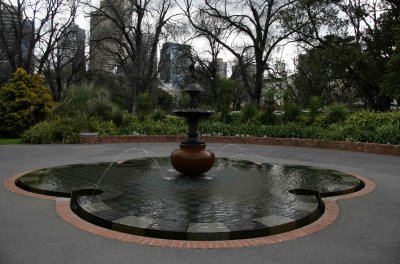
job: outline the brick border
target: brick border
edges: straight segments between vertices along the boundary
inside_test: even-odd
[[[288,138],[255,137],[224,136],[203,136],[202,138],[208,143],[221,143],[244,144],[269,145],[305,147],[342,150],[351,151],[370,153],[400,156],[400,145],[370,143],[343,141],[334,141],[310,139]],[[168,142],[179,142],[184,140],[184,136],[170,135],[143,135],[135,136],[131,135],[119,136],[100,136],[95,133],[82,133],[80,136],[80,144],[96,144],[119,143],[145,143]]]
[[[70,199],[32,193],[21,189],[14,184],[16,180],[27,172],[8,177],[2,184],[8,190],[17,194],[30,197],[56,201],[55,208],[58,215],[66,222],[80,229],[96,235],[120,241],[137,244],[170,248],[191,249],[207,249],[230,248],[239,248],[273,244],[287,241],[310,235],[326,228],[335,222],[339,215],[340,209],[337,200],[354,198],[366,195],[375,190],[376,184],[372,181],[362,176],[351,174],[361,180],[365,183],[365,187],[359,191],[354,193],[339,196],[324,198],[325,210],[324,214],[316,221],[303,227],[287,232],[270,236],[246,239],[219,241],[201,241],[171,240],[145,237],[134,235],[124,233],[100,227],[85,221],[75,214],[70,207]]]

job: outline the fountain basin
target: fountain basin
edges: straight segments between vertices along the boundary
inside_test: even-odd
[[[111,163],[77,164],[37,170],[24,175],[17,180],[17,186],[28,191],[58,196],[71,197],[71,208],[82,218],[97,225],[114,230],[144,236],[171,239],[202,240],[222,240],[261,237],[289,231],[311,223],[318,219],[324,211],[323,197],[354,192],[363,188],[363,182],[352,175],[332,170],[301,166],[270,164],[228,159],[216,159],[213,169],[203,177],[186,177],[173,170],[168,158],[146,158],[125,161],[111,166],[104,178],[101,177]]]
[[[174,110],[173,113],[174,115],[191,119],[203,119],[208,117],[212,115],[213,113],[213,111],[198,109],[183,109],[181,110]]]

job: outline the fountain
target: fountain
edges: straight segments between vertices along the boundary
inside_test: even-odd
[[[176,115],[185,118],[188,124],[188,131],[186,140],[182,141],[179,149],[174,150],[171,154],[171,163],[176,170],[186,176],[199,176],[205,173],[211,169],[215,160],[215,156],[213,152],[207,149],[204,141],[199,139],[198,124],[199,120],[210,116],[214,112],[205,110],[199,109],[200,104],[200,100],[199,98],[200,94],[203,90],[196,81],[194,70],[194,63],[189,68],[192,74],[191,82],[190,83],[185,90],[190,96],[190,101],[187,109],[172,111]]]
[[[196,81],[192,64],[192,81],[185,90],[192,98],[187,109],[174,111],[175,115],[186,118],[188,125],[187,138],[180,143],[180,148],[173,151],[169,159],[153,157],[127,160],[123,162],[114,162],[123,155],[132,150],[144,151],[134,148],[122,152],[112,163],[77,164],[37,170],[26,174],[17,179],[16,185],[27,191],[49,195],[71,198],[71,209],[80,217],[94,224],[117,231],[149,237],[188,240],[228,240],[259,237],[286,232],[310,224],[319,218],[324,212],[324,203],[321,197],[334,196],[357,191],[363,188],[363,182],[355,176],[332,170],[301,166],[260,163],[229,158],[215,158],[214,153],[206,149],[206,145],[199,136],[198,121],[209,116],[213,112],[200,109],[199,95],[202,90]],[[213,167],[212,175],[206,174]],[[208,177],[198,177],[204,175]]]

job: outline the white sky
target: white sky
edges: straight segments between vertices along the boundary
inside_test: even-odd
[[[297,57],[296,49],[294,44],[288,44],[280,50],[278,54],[275,55],[276,58],[281,59],[285,61],[287,70],[291,72],[294,70],[293,59]],[[89,10],[81,10],[81,11],[77,18],[76,22],[81,28],[85,29],[88,34],[89,31],[89,17],[86,16]],[[235,58],[229,51],[223,50],[222,51],[219,57],[228,62],[228,68],[233,65]],[[206,42],[200,39],[196,39],[196,40],[189,43],[197,52],[201,52],[204,48],[206,46]],[[100,0],[91,0],[91,5],[99,6]],[[86,15],[85,12],[86,11]]]

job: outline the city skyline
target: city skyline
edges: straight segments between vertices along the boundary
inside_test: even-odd
[[[294,59],[297,58],[298,54],[295,44],[289,43],[281,47],[279,54],[276,54],[276,59],[280,59],[285,61],[288,70],[292,72],[294,71]],[[184,44],[192,46],[194,50],[198,51],[198,53],[204,53],[205,47],[207,46],[207,42],[205,39],[199,38],[195,40],[191,39],[191,36],[187,36],[187,40],[183,40],[182,42],[176,41],[169,39],[162,41],[158,44],[158,58],[162,57],[161,56],[161,49],[162,45],[166,42],[175,42],[179,44]],[[235,63],[236,58],[228,50],[222,49],[218,58],[223,58],[228,64],[228,77],[232,71],[232,68]],[[89,32],[90,26],[90,18],[88,15],[84,15],[86,11],[78,15],[76,19],[76,23],[82,28]],[[101,1],[105,0],[93,0],[93,6],[99,7]],[[205,55],[200,57],[204,58],[206,60],[210,60],[212,57]]]

